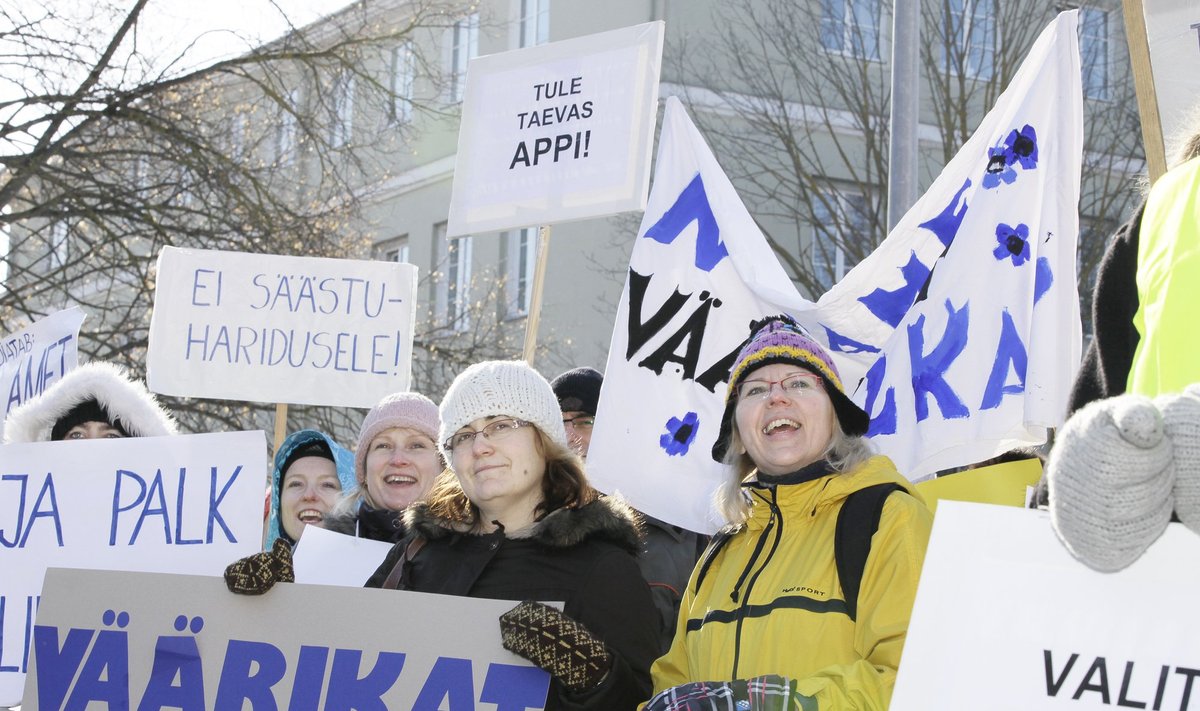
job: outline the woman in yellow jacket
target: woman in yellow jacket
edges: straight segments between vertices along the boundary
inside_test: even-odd
[[[930,512],[886,457],[872,455],[865,439],[869,416],[848,398],[830,356],[791,319],[783,316],[760,321],[732,367],[722,430],[712,455],[732,465],[731,480],[718,498],[731,525],[718,535],[693,573],[683,600],[673,645],[652,667],[655,696],[645,707],[652,711],[685,711],[712,708],[715,701],[741,709],[887,709],[893,689],[932,520]],[[843,518],[843,527],[859,529],[836,533],[842,508],[851,499],[870,515]],[[855,545],[867,555],[860,571],[843,569]],[[851,578],[861,578],[857,594]]]

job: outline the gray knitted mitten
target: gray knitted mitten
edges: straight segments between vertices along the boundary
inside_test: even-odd
[[[1092,403],[1074,414],[1063,427],[1047,462],[1050,514],[1055,531],[1071,553],[1087,565],[1102,572],[1118,571],[1136,560],[1164,532],[1174,507],[1172,492],[1176,477],[1172,442],[1166,435],[1160,410],[1147,398],[1136,395],[1124,395]]]
[[[1157,397],[1155,403],[1162,412],[1166,434],[1172,442],[1176,472],[1174,488],[1174,509],[1181,522],[1194,532],[1200,534],[1200,384],[1194,384],[1187,387],[1182,394]]]

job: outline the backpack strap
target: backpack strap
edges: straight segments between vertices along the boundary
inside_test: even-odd
[[[742,526],[725,526],[712,537],[706,549],[697,564],[699,571],[697,578],[694,592],[698,592],[707,573],[720,549],[737,533],[741,530]]]
[[[838,514],[835,531],[834,554],[837,570],[849,616],[852,621],[856,620],[858,595],[867,559],[871,549],[873,535],[877,531],[884,503],[891,493],[898,490],[903,491],[903,487],[893,482],[870,486],[854,492],[847,496]]]
[[[426,541],[423,537],[417,536],[407,544],[402,555],[393,567],[382,585],[382,589],[409,589],[407,574],[408,563],[413,560],[424,545]]]

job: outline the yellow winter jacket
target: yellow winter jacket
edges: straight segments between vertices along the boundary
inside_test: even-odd
[[[750,521],[717,552],[697,591],[698,565],[684,595],[672,647],[652,666],[654,692],[692,681],[727,681],[777,673],[797,680],[797,691],[816,702],[807,709],[886,709],[890,701],[933,518],[919,496],[896,491],[887,498],[863,574],[856,623],[847,615],[834,557],[834,533],[839,509],[849,493],[880,483],[895,483],[912,490],[887,457],[875,456],[851,473],[823,475],[812,481],[774,486],[746,485],[754,503]]]

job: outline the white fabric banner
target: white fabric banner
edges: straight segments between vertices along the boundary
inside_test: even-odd
[[[27,649],[46,569],[53,567],[166,572],[220,575],[230,562],[261,549],[266,452],[265,435],[260,431],[230,433],[14,444],[0,448],[0,705],[18,702],[28,661]]]
[[[37,321],[25,329],[0,337],[0,395],[3,399],[3,406],[0,410],[0,442],[3,441],[5,421],[9,412],[30,399],[40,395],[46,388],[54,384],[78,364],[78,334],[85,315],[78,306],[56,312]]]
[[[665,23],[658,21],[612,31],[476,58],[469,63],[448,221],[448,236],[555,223],[645,209]]]
[[[1074,274],[1082,132],[1075,11],[1061,14],[1040,37],[1010,86],[967,144],[882,245],[815,304],[800,296],[677,99],[667,101],[652,193],[631,257],[629,276],[619,306],[588,462],[588,472],[601,490],[624,495],[637,509],[695,531],[712,531],[721,524],[710,500],[727,471],[710,457],[722,413],[729,369],[753,319],[787,311],[829,348],[847,387],[872,415],[874,442],[913,480],[940,469],[982,461],[1013,446],[1042,441],[1045,427],[1059,425],[1082,346]]]
[[[372,407],[383,394],[409,389],[416,299],[417,269],[414,265],[391,262],[298,257],[165,247],[160,254],[148,353],[148,386],[152,391],[177,396],[299,404],[362,407]]]
[[[943,500],[939,503],[891,704],[891,711],[935,711],[1035,709],[1073,711],[1121,708],[1194,709],[1200,692],[1200,610],[1195,603],[1195,592],[1200,586],[1200,568],[1191,563],[1200,559],[1200,537],[1174,522],[1138,561],[1119,573],[1099,573],[1072,558],[1053,532],[1048,512]]]
[[[24,697],[29,709],[292,709],[483,709],[535,711],[544,708],[550,675],[502,647],[498,617],[515,606],[515,602],[400,591],[293,584],[277,585],[264,597],[229,594],[223,580],[191,576],[57,570],[47,571],[46,590],[34,635],[34,653]]]
[[[854,383],[867,372],[854,397],[872,416],[871,440],[911,480],[925,479],[941,469],[982,461],[1015,447],[1045,442],[1046,428],[1060,426],[1080,356],[1082,336],[1076,280],[1076,250],[1083,133],[1079,59],[1076,31],[1077,10],[1063,13],[1042,33],[1010,84],[966,144],[880,246],[819,300],[824,338],[842,360],[844,381]]]

